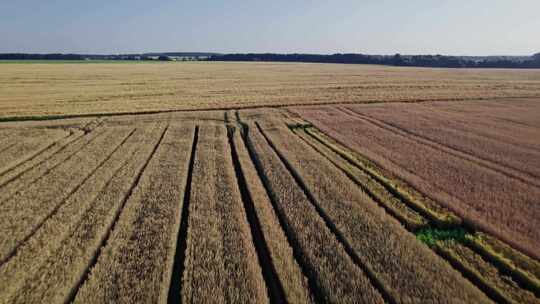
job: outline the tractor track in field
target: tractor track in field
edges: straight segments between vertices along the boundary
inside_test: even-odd
[[[4,186],[17,178],[23,174],[39,165],[53,157],[58,153],[62,151],[70,144],[74,142],[85,135],[82,131],[81,134],[77,136],[74,132],[68,136],[63,138],[53,144],[56,145],[60,141],[64,139],[68,139],[70,137],[74,137],[68,141],[64,144],[60,146],[60,148],[36,163],[21,171],[7,180],[0,183],[0,188]],[[20,167],[33,160],[33,159],[21,163],[7,170],[0,174],[0,178],[6,175],[10,172]],[[44,153],[44,150],[40,155]]]
[[[78,153],[88,146],[100,136],[106,133],[104,129],[103,131],[90,138],[87,142],[83,143],[81,147],[72,153],[61,159],[56,163],[42,173],[26,183],[20,186],[9,195],[7,197],[0,199],[0,205],[4,204],[3,203],[19,193],[23,187],[27,188],[43,179],[44,178],[55,169],[63,163],[70,160]],[[63,147],[41,162],[31,167],[26,169],[20,173],[13,177],[9,179],[0,185],[0,188],[4,187],[15,180],[22,175],[27,172],[42,164],[56,155],[67,148],[68,146],[84,136],[84,134],[76,139],[68,143]]]
[[[45,223],[48,220],[55,215],[58,211],[77,190],[98,170],[103,166],[122,145],[132,136],[136,129],[133,129],[113,150],[110,154],[97,165],[79,184],[74,187],[62,201],[58,204],[40,221],[33,227],[25,237],[16,244],[12,250],[8,253],[4,259],[0,260],[0,267],[8,261],[14,256],[15,256],[19,248],[35,234]]]
[[[373,270],[363,262],[346,239],[320,205],[299,174],[268,137],[257,122],[255,122],[256,127],[265,139],[268,144],[289,172],[315,209],[317,213],[323,220],[326,226],[331,232],[353,262],[367,277],[372,285],[382,296],[386,303],[394,304],[398,302],[392,297],[390,292],[375,274]]]
[[[383,203],[381,198],[365,185],[361,182],[352,174],[343,168],[335,161],[322,152],[319,147],[302,137],[295,133],[298,137],[301,140],[312,148],[343,173],[350,179],[359,187],[375,202],[381,207],[390,215],[400,222],[407,230],[412,231],[419,229],[419,227],[411,227],[408,220],[406,219],[396,211],[389,207],[387,204]],[[374,180],[373,176],[372,176],[367,172],[358,167],[351,164],[354,167]],[[396,197],[402,204],[407,205],[400,197]],[[346,162],[350,164],[347,160],[343,159]],[[311,136],[310,135],[306,133],[307,136]],[[383,188],[385,186],[381,185]],[[388,192],[392,195],[394,194]]]
[[[111,176],[101,188],[96,192],[100,193],[106,188],[110,185],[113,180],[121,170],[123,170],[129,163],[129,162],[133,160],[134,156],[142,147],[137,147],[135,150],[131,151],[129,155],[116,170],[115,169]],[[4,263],[0,263],[0,268],[5,264],[9,263],[10,260],[17,255],[19,249],[26,244],[28,240],[32,238],[38,230],[34,234],[28,237],[26,241],[21,242],[21,243],[15,250],[14,254],[10,258],[6,259]],[[92,204],[97,200],[98,196],[95,196],[91,201],[85,209],[81,214],[81,217],[86,213],[92,208]],[[66,239],[71,238],[76,231],[75,230],[67,235],[62,237],[59,241],[61,244]],[[80,217],[79,219],[73,222],[80,222]],[[54,214],[50,217],[50,218],[54,217]],[[68,199],[66,197],[66,202]],[[44,223],[42,226],[46,224]]]
[[[514,303],[507,296],[489,283],[473,269],[466,266],[449,251],[441,247],[434,247],[434,252],[449,263],[452,267],[458,271],[468,280],[487,296],[496,302],[505,303]],[[499,261],[493,261],[492,257],[486,255],[486,252],[477,246],[468,242],[464,245],[487,261],[491,261],[491,264],[501,273],[508,276],[522,288],[531,291],[538,297],[538,291],[532,282],[516,272],[511,266],[503,264]],[[347,175],[349,179],[354,180],[349,174],[342,169],[332,160],[323,153],[313,144],[301,137],[297,135],[298,137],[309,145],[336,167]],[[393,212],[389,212],[384,205],[375,200],[380,205],[382,204],[386,212],[397,220],[406,229],[412,233],[415,233],[400,216],[396,216]],[[306,131],[307,135],[313,138],[320,144],[333,151],[332,147],[321,141]],[[421,214],[428,222],[430,226],[436,226],[429,217],[427,219],[425,214]],[[346,161],[348,160],[338,153],[337,155]],[[353,163],[351,164],[363,171],[360,167]],[[365,188],[361,185],[357,185],[363,189]],[[366,174],[371,175],[368,171]],[[364,190],[368,194],[370,193]]]
[[[17,142],[13,142],[8,144],[4,147],[0,149],[0,153],[2,153],[8,150],[18,144]],[[1,173],[0,174],[1,175],[2,175],[6,172],[12,169],[7,169],[7,170]]]
[[[247,182],[243,174],[233,137],[232,131],[234,130],[228,129],[228,136],[236,179],[239,187],[244,208],[248,224],[249,224],[254,246],[258,257],[259,264],[262,270],[263,278],[265,282],[269,298],[271,303],[286,303],[285,294],[275,268],[265,239],[261,227],[260,222],[255,211],[255,207],[247,186]]]
[[[68,135],[61,138],[50,143],[44,147],[38,150],[32,154],[16,161],[18,162],[12,165],[8,168],[1,172],[0,171],[0,176],[4,175],[9,172],[13,170],[27,162],[31,161],[62,140],[70,136],[72,134],[68,134]]]
[[[174,257],[173,267],[168,294],[167,299],[167,303],[181,303],[182,301],[181,293],[182,287],[182,279],[184,272],[187,243],[189,220],[192,180],[199,135],[199,126],[196,126],[194,131],[187,176],[184,191],[183,203],[180,216],[180,224],[178,228],[176,242],[176,247]]]
[[[168,125],[163,131],[158,141],[154,146],[152,151],[146,160],[143,166],[137,174],[125,196],[123,198],[118,208],[115,212],[113,220],[107,225],[105,234],[101,236],[99,244],[96,251],[92,254],[92,258],[88,262],[83,273],[75,285],[70,292],[65,303],[72,303],[83,284],[88,280],[91,270],[98,261],[100,255],[103,248],[107,245],[109,238],[117,223],[121,214],[125,207],[126,203],[132,195],[135,189],[138,185],[148,165],[154,156],[167,132]]]
[[[279,210],[277,202],[270,183],[266,175],[249,136],[249,127],[241,121],[237,111],[235,114],[237,120],[243,129],[242,140],[243,138],[243,143],[247,150],[251,160],[263,185],[263,186],[278,220],[281,228],[284,233],[288,243],[291,247],[293,254],[295,260],[298,264],[304,277],[307,279],[310,292],[313,296],[316,303],[324,303],[324,296],[321,290],[317,287],[316,278],[311,268],[303,257],[303,251],[296,237],[287,229],[286,230],[287,225],[283,215]]]
[[[495,100],[529,99],[540,98],[540,95],[535,95],[521,96],[516,95],[512,96],[473,97],[443,98],[407,98],[397,99],[390,101],[383,101],[376,99],[360,101],[312,102],[298,103],[276,104],[247,105],[243,106],[197,108],[187,109],[153,110],[134,112],[118,112],[83,114],[72,114],[41,116],[16,116],[0,117],[0,125],[3,123],[33,121],[44,121],[59,120],[77,118],[101,118],[108,117],[131,116],[172,113],[191,113],[215,111],[240,110],[247,110],[269,108],[274,108],[279,109],[293,107],[308,107],[319,106],[342,105],[372,104],[393,103],[419,103],[441,101],[472,101]]]

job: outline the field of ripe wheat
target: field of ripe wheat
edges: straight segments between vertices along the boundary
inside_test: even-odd
[[[0,72],[0,303],[424,303],[445,302],[468,303],[540,303],[540,204],[540,72],[536,70],[429,69],[355,65],[260,63],[195,63],[101,64],[8,64]]]
[[[410,102],[432,100],[464,100],[509,97],[540,97],[540,72],[536,70],[431,69],[427,68],[407,68],[361,65],[276,63],[229,63],[203,62],[178,63],[113,64],[2,64],[0,70],[0,120],[25,117],[39,118],[74,115],[153,112],[160,111],[215,109],[235,109],[259,106],[282,106],[287,105],[403,101]]]
[[[140,302],[153,303],[203,302],[310,303],[406,303],[444,300],[475,303],[504,302],[539,303],[540,264],[534,255],[535,242],[520,243],[534,238],[536,210],[519,197],[529,194],[512,192],[505,205],[491,202],[491,211],[512,206],[517,220],[530,219],[521,226],[508,225],[509,221],[495,221],[489,211],[464,213],[465,206],[483,203],[460,198],[461,205],[452,205],[434,192],[424,192],[445,182],[447,168],[421,185],[400,172],[411,172],[374,156],[393,156],[390,144],[401,139],[436,154],[400,152],[408,158],[423,155],[433,158],[432,166],[439,166],[439,158],[458,157],[455,166],[469,161],[477,173],[490,174],[474,183],[481,191],[502,175],[499,187],[506,188],[528,183],[527,192],[536,191],[535,167],[520,167],[520,153],[535,151],[537,143],[528,136],[537,131],[533,113],[522,108],[535,109],[535,104],[510,102],[485,103],[440,103],[267,109],[169,113],[44,121],[2,123],[0,135],[7,144],[0,152],[0,158],[7,160],[0,173],[0,298],[2,303],[66,303]],[[418,119],[411,122],[399,115],[386,117],[384,107],[405,107],[404,112],[417,112]],[[520,124],[505,122],[489,128],[481,127],[503,118],[501,113],[520,114]],[[483,137],[470,151],[459,147],[471,137]],[[504,141],[513,141],[513,154],[509,154]],[[449,120],[456,121],[456,129],[444,127]],[[472,120],[474,113],[483,113],[484,120]],[[515,133],[515,127],[525,136],[506,136]],[[435,126],[442,128],[440,134],[431,132]],[[511,239],[498,231],[511,231]],[[495,187],[490,192],[507,195]],[[466,175],[454,168],[453,175]],[[456,136],[445,135],[453,129]]]

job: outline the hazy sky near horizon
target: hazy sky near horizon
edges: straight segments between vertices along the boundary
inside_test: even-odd
[[[373,54],[433,54],[470,55],[529,55],[540,51],[540,0],[404,0],[345,0],[325,1],[321,0],[227,1],[179,1],[167,0],[155,1],[127,0],[106,1],[42,0],[0,0],[0,52],[134,53],[152,51],[274,52],[287,53],[294,52],[323,53],[350,52]]]

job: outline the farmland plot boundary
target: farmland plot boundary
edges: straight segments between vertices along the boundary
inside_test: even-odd
[[[466,237],[463,241],[463,244],[470,249],[497,268],[502,275],[508,275],[523,288],[532,292],[536,297],[540,297],[540,284],[538,279],[531,273],[516,266],[514,262],[494,251],[477,236],[478,233],[466,227],[466,224],[459,221],[451,224],[447,223],[439,223],[438,218],[432,218],[428,216],[431,213],[421,212],[421,215],[427,218],[428,224],[423,229],[453,229],[466,229],[467,233]],[[348,149],[334,143],[329,142],[321,132],[315,129],[309,124],[303,125],[288,125],[289,129],[301,139],[310,145],[350,178],[354,180],[354,176],[344,168],[340,166],[333,161],[319,149],[315,146],[317,143],[331,150],[341,157],[360,169],[365,167],[360,161],[356,160],[356,152],[348,151]],[[453,266],[494,300],[506,302],[510,300],[505,296],[503,292],[492,286],[475,270],[464,265],[459,258],[449,250],[437,243],[432,247],[436,252],[445,259]],[[401,190],[394,186],[392,182],[388,181],[379,173],[374,169],[366,168],[365,172],[369,174],[380,183],[384,183],[384,185],[393,189],[392,193],[399,195]],[[414,233],[416,229],[411,229],[411,225],[401,217],[395,217],[392,211],[388,213],[393,216],[405,227],[410,231]],[[301,136],[302,131],[317,142],[309,143],[308,139]],[[410,204],[409,207],[413,208],[422,203],[419,202],[415,204]],[[424,207],[426,211],[430,211],[428,207]],[[403,203],[409,203],[406,198]]]
[[[331,163],[338,168],[369,196],[374,201],[396,219],[409,230],[414,231],[427,227],[428,223],[421,215],[408,206],[401,199],[397,198],[398,204],[403,204],[404,208],[400,208],[391,203],[388,203],[385,196],[393,195],[389,191],[382,186],[378,187],[379,183],[366,173],[350,163],[344,164],[329,156],[328,153],[334,153],[325,146],[313,142],[315,139],[309,135],[303,130],[299,131],[298,128],[291,128],[296,135],[308,145],[324,157]],[[356,169],[359,173],[364,175],[364,179],[360,178],[353,170]],[[410,213],[410,215],[404,214],[406,212]],[[347,160],[343,159],[344,162],[347,163]],[[324,151],[325,148],[329,150]]]
[[[402,189],[402,187],[398,187],[396,183],[389,179],[379,172],[374,164],[362,157],[358,157],[358,154],[353,152],[342,146],[328,141],[328,136],[321,132],[312,128],[306,128],[306,133],[339,155],[352,165],[357,167],[361,170],[368,174],[388,191],[405,203],[412,209],[431,221],[441,228],[449,228],[461,225],[461,220],[449,211],[445,209],[437,210],[433,210],[431,204],[429,205],[416,199],[417,193],[409,193],[409,189]]]

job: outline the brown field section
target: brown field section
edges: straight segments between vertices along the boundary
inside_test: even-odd
[[[300,127],[305,121],[282,109],[256,109],[240,111],[211,111],[61,120],[57,121],[9,123],[0,126],[0,134],[12,134],[14,143],[41,142],[32,146],[19,145],[24,152],[11,160],[12,166],[0,173],[0,303],[328,303],[444,303],[539,302],[539,263],[494,238],[485,238],[496,253],[510,260],[490,259],[479,249],[461,241],[427,246],[415,236],[420,230],[434,228],[431,218],[408,204],[379,178],[332,149],[336,148]],[[434,142],[428,148],[446,153],[450,148],[461,163],[466,159],[485,171],[532,187],[535,171],[527,171],[509,158],[494,159],[436,141],[436,136],[426,131],[413,140]],[[316,123],[333,113],[352,132],[363,114],[383,125],[384,118],[365,115],[361,106],[340,109],[312,108],[300,112]],[[376,135],[406,137],[400,133],[390,133],[387,125],[371,135],[367,128],[353,138],[366,136],[373,147],[379,147]],[[479,132],[470,134],[484,138],[494,152],[501,147],[496,140],[480,132],[481,127],[465,125]],[[535,152],[535,141],[509,137],[524,151]],[[329,119],[320,127],[335,128],[338,140],[340,125]],[[532,116],[518,120],[534,125]],[[448,108],[440,117],[456,111],[445,103]],[[524,202],[513,200],[514,207]]]
[[[456,213],[472,226],[493,234],[536,258],[540,258],[540,148],[540,130],[539,126],[540,102],[535,99],[531,100],[465,102],[436,102],[413,104],[382,104],[329,107],[297,108],[293,110],[325,133],[368,158],[418,190],[424,195]]]
[[[52,116],[155,111],[216,109],[309,104],[404,101],[489,99],[507,97],[540,97],[540,72],[536,70],[504,70],[407,68],[359,65],[333,64],[265,63],[236,63],[199,62],[193,63],[99,64],[16,64],[2,65],[0,69],[0,118]]]

